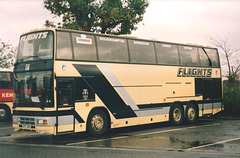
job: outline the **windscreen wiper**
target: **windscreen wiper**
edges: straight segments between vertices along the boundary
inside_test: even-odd
[[[39,56],[27,56],[27,57],[20,59],[19,62],[25,61],[30,58],[35,58],[40,59]]]

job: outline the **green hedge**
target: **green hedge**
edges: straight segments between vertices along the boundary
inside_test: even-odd
[[[224,87],[223,97],[223,101],[225,110],[225,114],[226,113],[230,115],[232,114],[236,115],[239,115],[240,117],[240,88],[236,87],[237,88],[234,88],[229,91],[227,91]]]

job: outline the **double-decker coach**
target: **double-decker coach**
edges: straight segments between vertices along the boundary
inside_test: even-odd
[[[184,122],[191,123],[196,122],[200,116],[215,114],[223,109],[222,100],[222,86],[220,62],[218,52],[216,48],[140,39],[128,37],[107,35],[80,31],[59,29],[42,29],[28,32],[24,34],[20,37],[19,47],[14,71],[15,79],[15,86],[14,91],[15,95],[13,117],[13,126],[17,131],[26,130],[41,133],[46,133],[55,135],[86,131],[92,135],[98,136],[103,134],[109,129],[130,126],[169,121],[176,125],[180,125]]]

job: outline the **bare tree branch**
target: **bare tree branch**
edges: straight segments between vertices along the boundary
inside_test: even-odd
[[[227,73],[222,75],[228,79],[228,85],[229,83],[228,90],[229,90],[236,85],[239,80],[240,68],[240,63],[237,57],[238,57],[237,55],[239,54],[240,50],[240,48],[235,50],[231,48],[230,37],[229,33],[224,39],[216,37],[209,37],[209,42],[216,47],[217,47],[224,61],[222,63],[223,65],[227,65]]]

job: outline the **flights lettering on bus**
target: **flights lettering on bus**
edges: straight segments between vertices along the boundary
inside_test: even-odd
[[[43,29],[27,32],[20,37],[19,48],[14,69],[14,95],[13,126],[15,130],[19,131],[26,130],[34,132],[51,134],[56,135],[79,132],[87,132],[91,135],[98,136],[103,134],[111,129],[123,127],[147,124],[168,121],[176,125],[180,125],[184,122],[193,123],[197,121],[199,117],[206,115],[213,115],[223,110],[222,97],[222,80],[219,56],[218,52],[216,48],[166,42],[147,40],[128,37],[108,35],[72,30],[55,29]]]
[[[178,75],[176,76],[181,77],[211,77],[212,73],[212,69],[208,69],[196,68],[179,68],[178,71]]]

